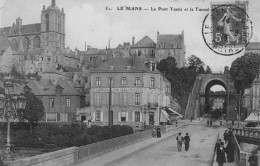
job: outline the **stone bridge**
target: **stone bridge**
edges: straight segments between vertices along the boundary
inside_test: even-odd
[[[236,91],[234,86],[234,82],[229,74],[215,73],[211,73],[213,74],[201,74],[197,76],[194,84],[192,92],[190,93],[188,101],[185,112],[185,117],[188,118],[192,117],[196,118],[200,116],[201,116],[201,112],[205,104],[208,104],[210,95],[209,92],[210,88],[215,85],[219,85],[223,87],[226,91],[226,95],[222,96],[227,100],[228,106],[228,112],[233,111],[235,107],[236,103],[235,97],[233,96],[236,96]]]

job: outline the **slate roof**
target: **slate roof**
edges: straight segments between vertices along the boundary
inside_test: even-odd
[[[57,87],[61,87],[62,89],[62,91],[61,95],[66,95],[77,96],[81,94],[73,87],[74,85],[67,80],[63,78],[59,78],[56,84],[53,84],[51,81],[51,80],[46,79],[39,81],[32,80],[28,83],[26,84],[31,90],[34,94],[39,96],[50,95],[57,95],[56,90]]]
[[[32,24],[22,25],[21,30],[21,34],[29,34],[40,33],[41,31],[41,23],[34,23],[36,24]],[[11,28],[12,27],[3,27],[5,28],[0,28],[0,33],[4,33],[9,34],[9,32]]]
[[[132,46],[132,48],[137,47],[155,47],[155,43],[151,38],[146,35],[145,37],[144,37]]]
[[[157,40],[157,44],[159,45],[163,43],[164,43],[164,47],[162,48],[182,48],[182,44],[183,40],[182,35],[178,35],[166,34],[160,34],[156,37],[158,38]],[[176,45],[177,42],[177,47]]]
[[[86,53],[86,55],[95,55],[106,54],[107,52],[107,50],[105,49],[88,49]]]
[[[147,58],[135,57],[135,62],[133,67],[133,64],[134,58],[132,57],[128,58],[113,58],[104,63],[97,68],[91,71],[92,73],[97,72],[101,72],[106,73],[104,72],[112,73],[110,72],[125,73],[131,73],[135,72],[140,73],[161,73],[158,71],[152,71],[146,67],[145,68],[145,63],[147,60]],[[131,66],[130,69],[127,69],[127,66]],[[111,66],[114,66],[112,70],[111,67]]]
[[[62,69],[65,71],[63,72],[81,72],[79,68],[75,68],[68,66],[63,65],[59,65],[57,69],[57,70]]]

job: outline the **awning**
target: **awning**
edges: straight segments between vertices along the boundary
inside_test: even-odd
[[[260,114],[258,117],[256,114],[252,113],[243,121],[248,122],[258,122],[259,119],[260,121]]]
[[[165,122],[170,121],[169,115],[168,114],[165,110],[161,110],[160,122]]]
[[[182,117],[183,116],[179,113],[175,111],[169,107],[166,108],[175,114],[179,115],[178,116]]]

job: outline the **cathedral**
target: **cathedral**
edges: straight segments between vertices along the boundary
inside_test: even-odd
[[[65,49],[65,16],[64,9],[56,6],[55,0],[51,0],[51,5],[46,8],[44,4],[41,13],[41,18],[40,16],[41,23],[23,25],[22,20],[19,16],[11,27],[6,27],[0,28],[0,64],[2,64],[0,67],[0,72],[6,72],[10,71],[10,68],[15,65],[16,69],[20,72],[26,74],[30,74],[36,73],[43,74],[47,72],[57,72],[57,68],[61,66],[65,68],[75,68],[71,70],[73,70],[80,67],[80,64],[84,56],[82,52],[76,49],[73,51],[68,48]]]
[[[49,47],[58,48],[65,48],[65,15],[63,7],[61,10],[56,6],[55,0],[52,0],[51,5],[45,9],[44,5],[41,14],[41,23],[30,24],[24,25],[22,24],[22,20],[19,16],[11,27],[0,28],[0,34],[7,37],[11,42],[13,51],[24,52],[39,48]]]

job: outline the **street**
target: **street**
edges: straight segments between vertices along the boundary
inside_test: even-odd
[[[178,130],[184,135],[188,132],[190,134],[191,138],[190,148],[189,151],[184,151],[184,145],[181,152],[177,151],[176,134],[152,146],[139,151],[133,154],[106,164],[106,166],[117,166],[148,165],[181,166],[193,165],[194,166],[208,166],[211,161],[216,138],[219,131],[224,129],[217,129],[209,128],[200,124],[198,125],[192,125],[186,126]],[[159,139],[158,137],[154,139]]]

